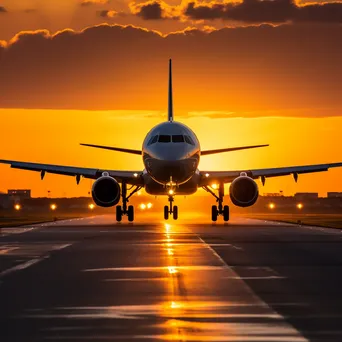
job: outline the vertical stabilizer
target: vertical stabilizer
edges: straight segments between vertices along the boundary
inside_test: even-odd
[[[171,122],[173,121],[173,107],[172,90],[172,61],[170,58],[169,63],[169,81],[168,98],[168,121]]]

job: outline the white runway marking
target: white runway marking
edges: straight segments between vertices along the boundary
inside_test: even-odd
[[[26,269],[50,257],[49,252],[60,250],[64,249],[72,245],[70,244],[64,244],[62,245],[54,245],[48,252],[48,254],[38,257],[31,259],[20,264],[5,270],[0,273],[0,278],[7,276],[12,273]],[[17,250],[20,248],[18,247],[14,247],[16,248],[12,248],[12,250]]]
[[[247,339],[246,333],[253,324],[242,324],[240,328],[235,333],[235,338],[231,335],[232,339],[227,339],[227,341],[245,341],[243,340],[252,341],[291,341],[308,342],[308,340],[296,329],[287,322],[286,323],[286,318],[281,315],[274,310],[265,302],[253,292],[251,288],[243,281],[244,278],[234,272],[233,268],[229,267],[223,259],[218,255],[216,251],[199,236],[197,235],[198,239],[209,249],[221,264],[221,267],[229,271],[229,274],[233,274],[233,278],[237,280],[241,280],[244,284],[245,287],[255,299],[255,303],[267,308],[267,312],[281,322],[277,324],[254,324],[254,327]],[[218,336],[211,336],[214,338],[209,341],[220,341],[220,339],[214,339]],[[263,333],[259,336],[256,336],[255,331],[259,331]],[[273,279],[277,276],[272,275]],[[246,277],[245,279],[252,279]]]
[[[15,272],[26,269],[38,263],[44,259],[45,258],[35,258],[37,259],[32,259],[28,261],[21,264],[15,266],[0,273],[0,278],[1,278]]]

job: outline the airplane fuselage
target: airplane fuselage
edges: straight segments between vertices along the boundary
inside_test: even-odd
[[[142,150],[143,161],[145,168],[144,176],[146,183],[145,189],[148,193],[156,195],[167,194],[168,189],[172,188],[179,194],[190,194],[196,192],[199,181],[199,177],[198,166],[200,158],[200,145],[198,139],[193,131],[185,125],[178,122],[171,121],[162,123],[154,127],[147,135],[143,143]]]

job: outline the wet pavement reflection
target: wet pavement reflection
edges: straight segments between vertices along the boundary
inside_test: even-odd
[[[169,223],[150,225],[121,226],[98,224],[93,217],[91,223],[86,220],[77,223],[77,234],[72,224],[48,226],[16,237],[20,242],[4,241],[1,253],[15,255],[29,246],[38,250],[42,245],[50,246],[54,253],[39,263],[21,272],[14,272],[10,277],[4,276],[0,291],[0,297],[4,304],[2,312],[6,317],[7,334],[3,340],[14,340],[21,336],[32,336],[26,340],[86,340],[197,341],[308,341],[282,315],[275,311],[252,291],[232,267],[228,266],[218,254],[186,225]],[[224,244],[224,248],[233,248],[236,254],[241,251],[230,244]],[[57,253],[55,246],[64,246]],[[15,331],[9,331],[14,327],[20,327]],[[17,294],[14,301],[13,290]],[[40,243],[32,244],[33,240]]]

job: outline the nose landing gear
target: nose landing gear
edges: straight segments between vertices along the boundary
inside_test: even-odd
[[[222,215],[225,222],[229,221],[230,216],[229,207],[228,205],[223,206],[224,190],[224,184],[220,182],[218,192],[218,196],[207,186],[202,187],[208,192],[215,197],[217,202],[218,202],[218,205],[213,205],[211,209],[211,217],[213,222],[216,222],[219,215]]]
[[[168,196],[169,206],[164,206],[164,219],[167,220],[169,219],[169,214],[172,214],[174,220],[177,220],[178,218],[178,206],[173,206],[172,204],[174,200],[174,196],[170,195]]]

